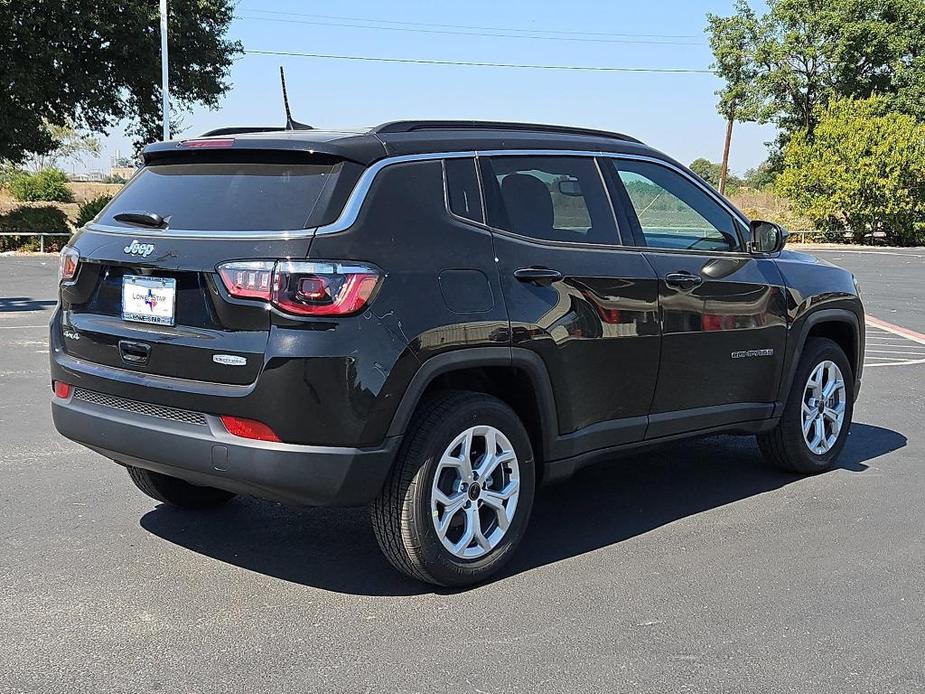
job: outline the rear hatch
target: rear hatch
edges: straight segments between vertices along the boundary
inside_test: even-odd
[[[102,213],[71,242],[81,255],[75,282],[62,284],[62,346],[69,355],[92,363],[172,377],[230,384],[252,384],[262,367],[273,314],[261,305],[230,297],[216,271],[216,266],[226,261],[249,259],[306,258],[314,226],[334,221],[362,166],[331,157],[296,153],[209,151],[184,153],[151,161],[126,186]]]

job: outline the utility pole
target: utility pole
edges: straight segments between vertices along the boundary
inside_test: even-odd
[[[728,167],[730,148],[733,130],[734,120],[734,115],[728,116],[723,152],[719,183],[719,193],[724,196],[728,175]]]
[[[162,85],[162,108],[163,130],[163,140],[169,140],[170,139],[168,69],[167,19],[167,0],[160,0],[160,18]]]

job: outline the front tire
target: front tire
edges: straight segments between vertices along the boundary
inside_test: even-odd
[[[805,345],[781,419],[774,430],[758,436],[759,446],[767,460],[782,469],[803,474],[814,474],[831,469],[845,445],[853,415],[854,389],[853,373],[845,353],[837,343],[825,338],[811,338]]]
[[[235,496],[233,493],[211,487],[194,485],[178,478],[137,467],[126,466],[129,475],[134,484],[145,494],[158,501],[176,507],[193,510],[209,509],[223,504]]]
[[[529,437],[517,415],[502,400],[480,393],[446,392],[424,404],[416,414],[392,472],[382,492],[369,508],[379,547],[394,567],[419,581],[458,588],[481,582],[498,572],[510,558],[524,534],[532,506],[535,484],[534,459]]]

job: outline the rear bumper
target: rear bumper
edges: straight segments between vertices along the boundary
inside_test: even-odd
[[[358,506],[367,504],[379,494],[400,443],[400,437],[387,438],[382,447],[368,449],[299,445],[255,441],[234,437],[226,431],[217,417],[195,413],[185,421],[148,414],[140,407],[133,411],[88,401],[72,394],[68,399],[52,398],[52,413],[55,426],[61,434],[119,463],[148,469],[199,484],[299,505],[320,506]]]

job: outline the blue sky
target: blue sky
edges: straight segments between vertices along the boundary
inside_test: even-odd
[[[725,125],[714,109],[719,81],[709,74],[590,72],[456,66],[391,64],[245,54],[236,61],[231,73],[232,87],[217,112],[199,108],[184,118],[185,137],[222,125],[283,124],[277,66],[285,66],[293,116],[318,127],[361,126],[402,118],[459,118],[535,121],[601,128],[629,133],[687,163],[700,156],[719,161]],[[733,0],[660,0],[656,2],[599,2],[573,0],[554,2],[469,0],[465,3],[413,2],[380,3],[363,0],[340,4],[282,0],[240,0],[230,34],[250,49],[404,58],[552,65],[705,69],[712,59],[703,31],[706,13],[730,14]],[[737,123],[731,158],[732,169],[740,173],[762,161],[774,132],[770,126]],[[104,169],[114,151],[129,152],[129,142],[117,131],[104,140]]]

